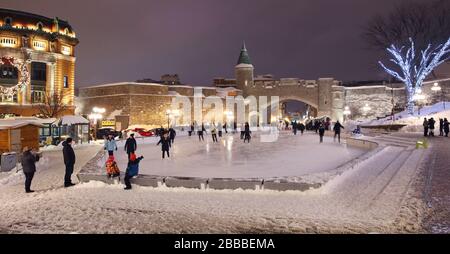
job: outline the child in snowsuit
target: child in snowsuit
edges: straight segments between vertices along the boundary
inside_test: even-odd
[[[119,182],[120,180],[120,171],[115,160],[114,156],[109,156],[108,160],[106,162],[106,167],[107,175],[108,179],[113,179],[114,181],[114,178],[118,177]]]
[[[160,140],[157,144],[157,145],[161,144],[162,152],[162,156],[163,160],[165,157],[165,153],[167,153],[167,157],[169,158],[170,157],[169,150],[171,146],[171,144],[168,133],[164,133]]]
[[[130,158],[127,167],[124,181],[126,186],[126,187],[123,189],[128,190],[132,189],[130,181],[131,178],[139,174],[139,162],[145,157],[141,156],[138,158],[137,159],[135,153],[130,154]]]

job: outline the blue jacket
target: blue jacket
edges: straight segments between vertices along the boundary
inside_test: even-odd
[[[126,170],[126,174],[130,176],[135,176],[139,174],[139,163],[143,158],[142,156],[138,158],[135,161],[131,162],[131,161],[129,162]]]
[[[112,140],[105,140],[104,149],[108,151],[112,151],[117,150],[117,147],[116,142],[113,138]]]

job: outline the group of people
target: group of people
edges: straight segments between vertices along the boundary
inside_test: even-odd
[[[432,116],[430,119],[424,118],[423,125],[424,131],[424,135],[425,137],[429,136],[432,137],[436,136],[434,134],[435,126],[436,122]],[[441,117],[439,120],[439,136],[443,136],[448,137],[449,131],[449,122],[447,118],[442,119]]]
[[[219,137],[220,139],[223,135],[223,130],[227,135],[228,133],[227,124],[222,125],[221,123],[217,124],[213,123],[210,130],[213,143],[217,143]],[[201,126],[196,127],[197,125],[196,123],[192,123],[188,132],[188,135],[191,137],[197,128],[197,133],[199,140],[200,141],[204,141],[204,136],[207,132],[204,124],[202,122]],[[245,142],[243,143],[248,142],[249,143],[251,139],[251,133],[248,121],[242,126],[241,131],[241,139]],[[233,134],[237,132],[237,124],[238,123],[234,122],[233,127]]]
[[[315,131],[319,134],[319,142],[323,144],[323,136],[325,135],[325,131],[328,130],[331,125],[331,121],[315,121],[315,123],[311,126],[314,126]],[[334,124],[333,128],[334,134],[334,142],[338,137],[338,141],[340,144],[341,130],[342,129],[344,129],[344,126],[338,121]],[[302,135],[306,128],[304,124],[302,123],[298,123],[296,121],[292,122],[292,128],[294,135],[297,135],[297,130],[300,130]]]

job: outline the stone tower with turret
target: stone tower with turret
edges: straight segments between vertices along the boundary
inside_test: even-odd
[[[245,43],[243,43],[237,64],[235,67],[235,71],[236,83],[238,89],[242,90],[244,95],[246,96],[247,94],[248,89],[253,85],[254,79],[254,67],[251,63],[249,55],[245,45]]]

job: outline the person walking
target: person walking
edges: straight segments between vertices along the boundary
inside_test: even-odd
[[[249,142],[247,143],[250,143],[251,137],[251,133],[250,129],[249,124],[250,123],[246,122],[244,128],[244,144],[246,140],[247,141]]]
[[[325,131],[325,125],[322,123],[320,123],[318,127],[318,130],[320,138],[320,143],[323,143],[323,138]]]
[[[439,119],[439,136],[444,136],[443,126],[444,124],[444,119],[440,118]]]
[[[237,122],[234,122],[233,127],[233,134],[237,133]]]
[[[434,117],[430,118],[428,122],[429,126],[429,135],[433,137],[434,137],[435,121],[433,118]]]
[[[172,126],[169,130],[169,136],[171,144],[175,143],[174,142],[174,140],[176,136],[176,132],[174,128]]]
[[[125,143],[124,149],[126,152],[128,156],[128,160],[130,157],[131,153],[135,153],[137,149],[137,143],[135,138],[134,137],[134,133],[132,133],[131,132],[130,137],[128,137]]]
[[[124,182],[126,186],[124,189],[125,190],[130,190],[132,189],[131,182],[130,183],[131,178],[139,174],[139,162],[145,157],[141,156],[138,158],[137,159],[135,153],[133,153],[130,155],[130,159],[127,165],[124,181]]]
[[[116,142],[114,138],[110,133],[105,141],[104,147],[105,148],[103,149],[108,151],[108,156],[112,156],[115,149],[117,152],[117,147]]]
[[[228,134],[227,128],[227,124],[226,122],[223,126],[223,128],[226,134]]]
[[[218,129],[218,134],[221,139],[223,133],[222,129],[223,127],[221,123],[219,122],[217,127]]]
[[[245,128],[247,123],[245,124],[241,124],[240,133],[240,139],[244,139],[245,135]]]
[[[335,133],[334,136],[334,140],[335,142],[336,136],[338,136],[338,141],[340,144],[340,138],[341,128],[344,129],[344,127],[339,123],[341,122],[337,121],[334,126],[333,129]]]
[[[428,122],[427,118],[424,118],[423,125],[424,131],[424,135],[425,137],[428,136],[429,123]]]
[[[167,157],[170,158],[169,149],[170,151],[171,143],[168,133],[164,133],[161,138],[159,142],[157,143],[157,147],[160,143],[161,144],[162,154],[162,159],[166,158],[165,157],[165,153],[167,153]]]
[[[193,133],[195,129],[194,128],[194,124],[192,123],[190,127],[189,136],[192,136],[192,132]]]
[[[74,165],[76,160],[76,157],[73,149],[71,145],[73,140],[69,137],[62,143],[63,149],[63,155],[65,167],[64,187],[70,187],[74,185],[71,180],[71,177],[74,169]]]
[[[445,132],[445,137],[448,137],[449,131],[449,122],[447,118],[444,118],[443,124],[444,134]]]
[[[297,135],[298,126],[297,121],[295,121],[292,123],[292,127],[294,135]]]
[[[32,180],[36,171],[36,167],[35,163],[38,161],[40,157],[34,152],[33,153],[32,149],[25,146],[23,150],[21,165],[22,163],[22,169],[25,176],[25,192],[28,193],[32,193],[35,191],[31,190],[31,186]]]

